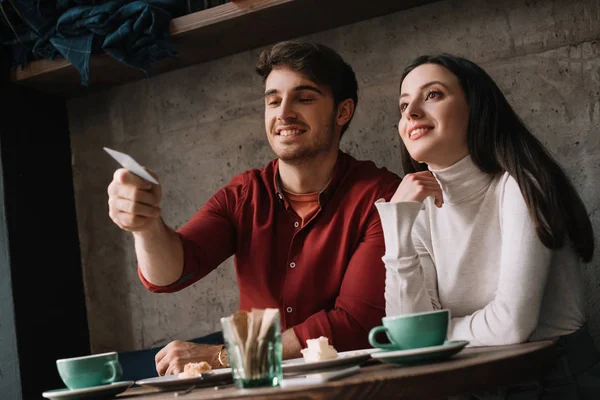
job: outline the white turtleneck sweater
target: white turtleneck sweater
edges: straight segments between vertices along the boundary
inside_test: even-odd
[[[577,256],[569,245],[554,251],[544,247],[538,236],[517,183],[508,173],[493,175],[482,173],[468,156],[448,168],[432,172],[442,188],[444,203],[440,209],[435,206],[431,196],[424,203],[416,202],[388,203],[382,200],[376,203],[384,231],[386,251],[383,258],[386,268],[386,314],[390,316],[439,309],[449,309],[452,317],[448,332],[448,340],[469,340],[471,346],[510,344],[559,336],[576,331],[585,323],[583,288]]]

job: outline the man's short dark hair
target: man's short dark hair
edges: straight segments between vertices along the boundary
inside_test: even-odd
[[[265,81],[273,69],[282,68],[288,68],[303,75],[315,83],[329,87],[333,94],[335,108],[341,102],[347,99],[353,99],[355,110],[358,100],[358,86],[355,74],[353,70],[336,51],[324,45],[304,40],[292,40],[278,43],[262,52],[255,70]],[[346,131],[352,118],[342,127],[341,136]]]

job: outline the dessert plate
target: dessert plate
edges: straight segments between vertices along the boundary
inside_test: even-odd
[[[282,369],[284,374],[288,374],[304,372],[325,369],[341,367],[357,366],[366,363],[371,357],[372,353],[380,351],[380,349],[368,348],[370,349],[355,350],[353,351],[339,352],[337,358],[319,361],[309,362],[305,362],[303,358],[290,359],[282,361]]]
[[[150,378],[139,380],[135,382],[137,385],[153,387],[163,390],[168,390],[186,388],[193,386],[197,387],[215,385],[232,381],[232,375],[231,368],[224,368],[220,369],[216,369],[198,376],[181,378],[176,375],[170,375]]]

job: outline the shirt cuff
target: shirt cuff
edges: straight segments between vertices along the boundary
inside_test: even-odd
[[[192,266],[195,266],[195,257],[192,246],[187,245],[186,239],[181,233],[177,232],[182,244],[184,253],[184,264],[181,276],[177,281],[165,286],[158,286],[148,281],[143,274],[138,263],[138,275],[141,282],[149,291],[157,293],[172,293],[180,290],[190,285],[199,279],[198,274],[194,274]]]
[[[385,253],[383,260],[396,260],[406,257],[413,257],[417,253],[412,240],[412,229],[417,216],[420,211],[425,209],[425,205],[420,202],[407,202],[389,203],[380,198],[375,204],[379,214],[384,235],[385,247]]]

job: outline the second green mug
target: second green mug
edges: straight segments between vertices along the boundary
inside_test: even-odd
[[[112,383],[118,381],[122,375],[122,367],[118,360],[118,353],[114,352],[63,359],[56,360],[56,363],[59,374],[66,386],[71,390],[96,386]]]
[[[375,327],[369,332],[369,343],[374,347],[389,350],[405,350],[439,345],[443,344],[446,338],[450,319],[450,311],[446,309],[428,312],[416,313],[381,318],[383,325]],[[390,342],[390,343],[381,343],[377,341],[376,336],[380,332],[385,332]]]

